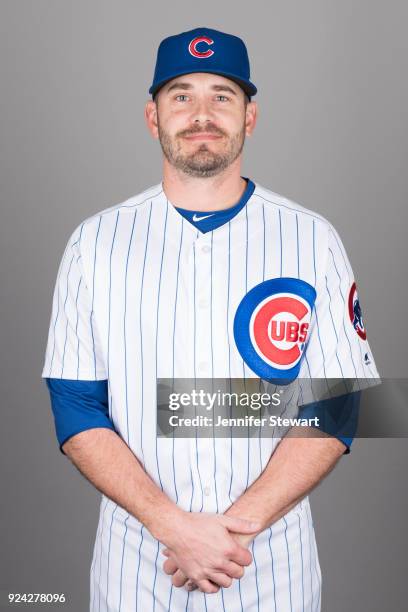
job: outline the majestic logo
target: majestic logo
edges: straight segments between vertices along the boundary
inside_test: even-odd
[[[204,51],[199,51],[197,47],[202,43],[204,43],[209,46],[215,43],[212,39],[205,36],[200,36],[202,37],[197,37],[192,40],[189,44],[188,49],[191,55],[197,58],[207,58],[213,55],[214,51],[208,48]]]
[[[351,287],[349,292],[348,303],[348,307],[350,320],[359,337],[366,341],[366,331],[364,325],[362,316],[362,312],[357,292],[356,283],[354,282]]]
[[[304,281],[293,278],[276,278],[265,281],[256,286],[245,295],[238,307],[234,321],[234,335],[237,347],[244,360],[253,371],[262,378],[295,378],[299,372],[301,359],[307,342],[312,311],[316,295],[315,289]]]

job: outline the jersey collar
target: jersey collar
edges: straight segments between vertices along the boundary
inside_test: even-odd
[[[220,209],[213,211],[200,211],[181,208],[176,206],[170,202],[168,203],[192,225],[203,234],[213,230],[225,224],[238,214],[244,207],[247,203],[255,190],[255,185],[248,177],[242,177],[248,183],[242,195],[237,203],[227,208]]]

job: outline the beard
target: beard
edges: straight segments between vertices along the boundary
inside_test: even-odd
[[[224,170],[234,162],[242,151],[245,140],[245,126],[244,121],[240,131],[235,134],[230,136],[222,130],[213,125],[207,125],[204,129],[200,128],[193,128],[184,130],[171,137],[162,127],[158,120],[158,131],[159,139],[163,153],[170,164],[177,169],[190,176],[202,178],[215,176]],[[219,152],[213,152],[209,147],[207,143],[203,142],[191,153],[183,151],[181,138],[201,132],[212,133],[226,138],[226,145],[223,151]]]

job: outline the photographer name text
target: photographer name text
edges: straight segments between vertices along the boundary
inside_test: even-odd
[[[185,417],[174,414],[168,418],[169,425],[173,427],[266,427],[292,427],[296,426],[307,427],[319,427],[319,417],[305,418],[291,418],[274,415],[267,417],[258,417],[254,415],[246,415],[243,417],[223,417],[219,415],[215,418],[209,416],[199,415],[192,417]]]

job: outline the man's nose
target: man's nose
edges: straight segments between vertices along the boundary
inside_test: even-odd
[[[198,123],[205,123],[210,121],[213,119],[211,110],[207,102],[203,100],[197,100],[195,104],[193,109],[192,118],[193,122]]]

